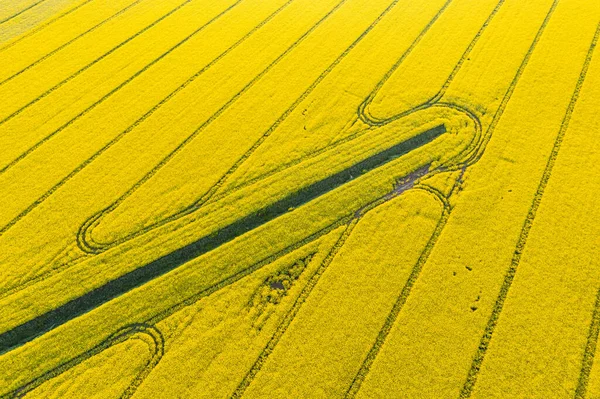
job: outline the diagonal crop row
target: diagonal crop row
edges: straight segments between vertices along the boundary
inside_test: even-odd
[[[316,240],[341,226],[346,226],[346,232],[332,251],[338,250],[350,233],[351,229],[358,221],[360,217],[376,207],[398,196],[413,187],[415,181],[427,172],[428,166],[409,175],[396,187],[389,193],[359,209],[336,221],[332,224],[298,242],[294,243],[283,250],[264,259],[204,290],[195,295],[191,296],[151,318],[133,326],[141,325],[145,328],[155,328],[154,325],[180,310],[184,307],[192,305],[202,298],[206,297],[232,284],[289,253]],[[121,331],[129,331],[130,326],[125,326],[115,334],[94,347],[62,365],[51,370],[11,392],[10,398],[16,393],[26,393],[50,379],[66,371],[86,359],[123,340]],[[309,284],[311,289],[317,283],[318,279],[334,256],[333,251],[327,257],[316,273],[312,276]],[[132,392],[138,386],[160,359],[161,355],[153,357],[152,367],[147,367],[141,375],[136,378],[137,383],[131,385],[128,392]],[[302,293],[302,300],[294,305],[294,311],[287,316],[285,320],[289,322],[300,307],[302,301],[310,294],[310,289],[305,288]],[[60,318],[52,317],[53,322],[61,324]],[[117,341],[114,337],[120,337],[121,341]],[[390,160],[390,157],[383,160]],[[283,328],[283,323],[279,328]]]
[[[198,257],[203,255],[289,212],[293,209],[309,202],[342,186],[371,171],[389,163],[415,149],[431,142],[447,132],[443,125],[427,131],[367,158],[337,173],[298,190],[279,200],[260,209],[255,212],[195,241],[145,265],[137,268],[91,291],[0,335],[0,352],[4,352],[60,325],[103,304],[159,277]]]
[[[371,23],[367,29],[344,50],[313,82],[294,102],[261,136],[252,146],[199,200],[182,210],[111,243],[107,244],[94,242],[92,235],[93,228],[98,225],[103,217],[114,210],[151,178],[194,138],[205,128],[217,118],[212,117],[197,129],[174,151],[170,153],[138,182],[109,206],[89,218],[80,228],[77,239],[80,249],[87,253],[99,253],[128,241],[189,214],[202,207],[217,191],[237,169],[241,166],[299,105],[342,61],[375,27],[384,16],[397,4],[398,0],[395,0]],[[453,0],[448,0],[435,16],[434,20],[440,16]],[[429,26],[421,32],[420,37],[426,33]]]
[[[152,28],[194,0],[185,0],[167,13],[156,20],[105,53],[80,69],[65,79],[55,85],[43,93],[0,121],[0,125],[4,124],[52,93],[72,80],[110,55],[136,38]],[[1,174],[13,166],[30,153],[41,144],[39,142],[15,159],[6,166],[0,169]],[[49,138],[48,136],[41,141],[44,142]]]
[[[439,11],[442,12],[444,10]],[[448,2],[447,4],[449,4]]]
[[[105,19],[101,21],[87,30],[80,34],[58,47],[43,56],[24,68],[10,76],[1,81],[0,82],[0,86],[8,82],[52,56],[88,34],[92,32],[114,19],[125,13],[140,3],[146,0],[136,0],[131,3],[122,9]]]
[[[598,290],[595,303],[591,322],[589,327],[588,336],[582,360],[578,382],[575,393],[575,399],[585,399],[588,384],[594,361],[597,348],[598,338],[600,331],[600,290]]]
[[[0,52],[4,51],[14,46],[23,40],[29,37],[51,25],[55,22],[69,15],[94,0],[84,0],[79,4],[72,8],[64,12],[35,28],[30,30],[26,33],[20,36],[16,39],[1,47],[0,48]]]
[[[0,25],[10,21],[11,20],[19,16],[33,8],[37,6],[46,1],[47,0],[37,0],[39,1],[35,2],[21,10],[10,16],[9,16],[2,20],[0,20]]]
[[[44,202],[52,195],[96,159],[113,146],[142,123],[179,93],[223,58],[264,26],[295,0],[288,0],[287,2],[271,14],[252,29],[236,42],[212,60],[208,64],[198,71],[160,101],[125,130],[121,132],[105,145],[82,163],[61,180],[18,215],[5,225],[0,228],[0,236],[4,233]],[[111,95],[122,88],[123,86],[139,76],[148,69],[184,43],[196,34],[212,23],[229,11],[242,0],[240,0],[213,18],[179,43],[174,46],[165,53],[131,77],[125,82],[106,95],[96,103],[93,104],[74,118],[43,139],[22,155],[23,158],[72,124],[80,117],[86,114]]]
[[[444,210],[443,215],[439,222],[435,232],[414,268],[404,288],[398,298],[375,342],[348,390],[345,397],[355,397],[360,388],[362,382],[369,371],[381,347],[383,346],[388,335],[411,291],[412,287],[416,281],[429,255],[442,231],[445,224],[449,217],[451,212],[451,208],[448,202],[448,198],[457,189],[467,167],[475,162],[480,157],[478,157],[462,164],[456,165],[454,169],[460,166],[461,176],[455,183],[447,198],[441,192],[435,192],[431,188],[423,186],[417,187],[431,192],[439,200],[444,204]],[[555,7],[551,8],[545,21],[540,28],[536,37],[533,42],[529,51],[505,95],[502,103],[495,115],[494,121],[487,132],[488,140],[492,133],[509,100],[520,77],[527,64],[530,57],[548,20]],[[440,171],[447,171],[447,168],[441,168]],[[394,115],[390,120],[396,120]],[[452,104],[447,104],[447,106],[452,106]],[[468,56],[468,52],[464,57]]]
[[[467,398],[471,396],[480,369],[502,311],[507,296],[519,266],[522,254],[527,244],[528,237],[534,222],[547,185],[550,178],[564,138],[582,87],[585,81],[590,64],[600,36],[600,23],[599,23],[589,48],[576,85],[557,135],[549,158],[520,233],[509,269],[508,269],[483,335],[478,349],[475,355],[465,383],[460,394],[460,398]]]
[[[151,355],[141,371],[128,386],[120,398],[127,398],[131,397],[139,386],[161,359],[165,351],[165,340],[159,329],[154,326],[144,323],[137,323],[125,326],[92,348],[80,354],[69,361],[48,371],[37,378],[22,386],[15,390],[1,396],[2,399],[25,397],[30,392],[44,383],[74,367],[79,364],[113,346],[124,342],[136,336],[145,336],[149,338],[148,342]]]
[[[418,185],[414,189],[425,191],[432,195],[442,206],[442,214],[433,233],[412,270],[401,292],[388,315],[372,346],[347,390],[344,397],[347,398],[354,398],[360,389],[361,385],[369,371],[381,348],[384,345],[389,334],[408,298],[438,238],[441,234],[451,212],[451,208],[448,199],[459,185],[455,184],[448,197],[438,191],[426,186]]]
[[[386,335],[389,330],[391,323],[393,323],[401,309],[402,305],[406,300],[410,292],[410,289],[418,277],[419,272],[423,265],[427,257],[427,255],[431,249],[435,243],[435,238],[431,238],[433,239],[424,251],[423,260],[420,259],[418,266],[414,269],[410,279],[398,300],[397,304],[391,314],[388,318],[390,323],[386,323],[388,330],[385,330],[385,326],[378,338],[378,340],[374,346],[375,349],[372,349],[371,353],[374,353],[374,355],[369,357],[365,360],[365,364],[369,365],[372,360],[376,356],[378,348],[384,343]],[[517,73],[517,75],[511,84],[513,88],[511,91],[510,87],[504,98],[507,101],[503,101],[504,108],[510,97],[518,81],[518,78],[527,64],[527,62],[541,34],[541,32],[545,26],[553,10],[553,7],[549,13],[540,30],[536,39],[532,45],[529,52],[519,70]],[[361,378],[364,378],[364,373],[366,370],[368,373],[368,365],[365,370],[364,366],[362,369],[363,373],[356,377],[354,381],[360,381]],[[502,114],[503,110],[497,112],[494,120],[498,120],[501,114]],[[434,235],[434,237],[438,237],[443,225],[443,221],[440,225],[439,231],[436,230],[437,235]],[[343,221],[345,223],[349,223],[350,220],[354,220],[352,216],[350,218]],[[467,164],[463,164],[459,166],[463,169],[463,172],[465,167],[466,169]],[[493,130],[492,128],[488,129],[488,133],[491,134]],[[476,161],[477,160],[472,160],[469,165]],[[256,268],[254,269],[249,268],[251,273],[252,270],[256,270]],[[291,319],[285,319],[289,321],[287,323],[291,322]],[[449,214],[449,210],[445,213]],[[152,322],[156,322],[155,318]],[[355,386],[359,387],[359,383]],[[554,5],[555,6],[558,0],[557,0]],[[449,103],[448,106],[452,106]],[[419,263],[421,267],[418,267]],[[216,287],[217,290],[220,287]],[[447,214],[445,216],[447,219]],[[495,127],[495,124],[492,125]]]
[[[529,62],[530,59],[559,1],[555,0],[549,10],[514,77],[509,86],[490,124],[487,129],[479,151],[465,163],[457,165],[461,170],[461,175],[463,175],[465,170],[479,159],[482,155],[486,145],[489,141],[520,79]],[[407,291],[403,291],[390,314],[389,319],[390,323],[386,323],[365,361],[346,394],[348,398],[355,397],[378,352],[385,342],[391,328],[392,323],[396,320],[406,300],[410,294],[410,289],[418,277],[423,266],[419,262],[413,271],[415,276],[411,275],[409,282],[406,287]],[[443,229],[445,222],[440,223],[440,231],[435,234],[428,245],[432,249],[435,245]],[[445,214],[446,221],[451,213],[451,207],[445,208]],[[451,192],[455,191],[461,179],[460,177],[456,182]],[[423,260],[425,263],[430,252],[429,250]]]

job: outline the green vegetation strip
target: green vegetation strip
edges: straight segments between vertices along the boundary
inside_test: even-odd
[[[119,277],[89,292],[8,331],[0,334],[0,354],[7,352],[32,340],[99,306],[163,275],[190,261],[207,253],[236,238],[269,222],[293,209],[321,196],[413,150],[431,142],[446,132],[445,125],[439,125],[369,157],[341,171],[298,190],[281,199],[259,210],[228,225],[217,231]]]

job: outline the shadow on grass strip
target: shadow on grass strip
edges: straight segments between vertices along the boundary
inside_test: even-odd
[[[282,5],[249,31],[242,37],[171,92],[132,124],[112,139],[53,186],[40,197],[5,225],[0,227],[0,236],[5,233],[45,201],[90,164],[117,143],[125,136],[131,132],[196,79],[217,63],[287,8],[294,0],[289,0]],[[212,19],[151,63],[145,67],[95,103],[37,143],[14,161],[11,165],[23,158],[56,135],[74,123],[76,119],[84,115],[110,96],[172,51],[237,5],[242,0],[238,0],[228,8]],[[299,45],[305,38],[346,2],[346,0],[341,0],[327,15],[322,18],[306,32],[290,47],[232,98],[215,114],[203,126],[207,125],[217,118],[231,104],[253,85],[282,59],[295,47]],[[4,297],[19,291],[25,287],[47,278],[55,273],[63,271],[71,265],[67,264],[60,267],[39,275],[23,282],[20,286],[4,291],[0,291],[0,297]],[[82,232],[88,225],[84,224],[77,235],[77,244],[85,253],[88,247]],[[187,141],[178,147],[169,157],[173,156],[193,138],[188,137]],[[157,169],[153,169],[150,174],[154,173]],[[97,253],[90,249],[89,253]],[[4,169],[0,169],[1,174]],[[161,163],[161,167],[165,164]]]
[[[428,173],[431,165],[427,165],[396,181],[396,185],[391,192],[376,200],[364,206],[353,214],[346,223],[346,228],[335,244],[310,278],[295,301],[258,357],[230,397],[230,399],[236,399],[242,397],[272,353],[307,299],[339,251],[345,244],[352,232],[364,215],[379,206],[397,197],[406,191],[414,187],[415,181],[424,176]]]
[[[0,228],[0,236],[6,232],[51,196],[96,159],[117,143],[125,136],[131,132],[196,79],[237,47],[259,29],[266,24],[295,0],[289,0],[248,32],[240,39],[198,71],[160,101],[131,125],[121,132],[90,157],[83,162],[10,221]],[[6,166],[0,170],[0,174],[13,166],[55,136],[73,124],[77,120],[91,111],[97,106],[169,54],[175,50],[205,28],[220,18],[242,1],[239,0],[221,12],[157,58],[123,82],[118,86],[70,120],[35,144]]]
[[[97,254],[119,245],[191,213],[203,206],[206,202],[215,200],[220,196],[213,196],[225,183],[229,178],[262,144],[275,130],[342,60],[377,24],[395,5],[397,0],[388,6],[370,26],[347,48],[275,122],[234,164],[202,197],[192,204],[164,218],[108,243],[101,243],[94,240],[92,234],[94,229],[100,224],[103,217],[112,212],[147,181],[174,156],[174,152],[170,154],[142,179],[108,207],[102,210],[86,220],[79,230],[77,237],[78,246],[84,253]],[[396,63],[396,68],[414,48],[448,7],[453,0],[448,0],[430,21]],[[322,149],[311,153],[259,177],[249,183],[269,176],[276,172],[337,145],[347,141],[356,135],[353,135],[337,141]],[[453,105],[444,104],[442,105],[465,113],[475,121],[476,125],[480,126],[479,118],[464,108]],[[500,0],[482,28],[478,32],[479,37],[505,0]],[[203,124],[193,135],[195,136],[204,126]],[[474,46],[476,40],[470,44],[470,48]],[[230,193],[229,189],[221,194]],[[414,108],[414,112],[420,109]],[[372,126],[379,126],[377,123]],[[241,187],[233,187],[237,189]]]
[[[391,11],[400,0],[393,0],[384,11],[330,64],[294,102],[241,157],[235,163],[202,197],[182,210],[134,232],[109,243],[98,243],[93,240],[92,231],[101,221],[104,216],[112,212],[141,187],[169,162],[205,129],[222,114],[244,93],[257,82],[275,65],[296,47],[313,32],[330,16],[344,4],[346,0],[342,0],[326,15],[321,19],[272,63],[207,120],[203,123],[179,145],[158,163],[132,187],[109,206],[86,220],[79,229],[77,236],[78,247],[85,253],[100,253],[123,243],[191,213],[198,209],[211,198],[235,170],[245,162],[251,155],[266,139],[326,77],[363,39],[384,17],[387,13]]]
[[[259,210],[228,225],[217,231],[119,277],[89,292],[8,331],[0,334],[0,354],[5,353],[99,306],[163,275],[194,259],[203,255],[277,218],[300,206],[329,192],[419,147],[431,142],[446,132],[445,125],[439,125],[363,160],[335,174],[307,186]]]

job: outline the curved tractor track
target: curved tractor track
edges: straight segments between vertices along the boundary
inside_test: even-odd
[[[347,50],[336,59],[294,103],[252,146],[204,195],[191,205],[163,219],[157,221],[115,241],[106,243],[94,241],[93,232],[94,228],[101,223],[103,217],[112,212],[160,170],[191,141],[197,137],[221,113],[221,109],[204,124],[193,133],[174,151],[167,156],[139,181],[109,206],[92,216],[80,227],[77,237],[78,246],[84,253],[95,254],[101,253],[190,214],[201,208],[205,204],[231,193],[234,190],[228,190],[213,198],[216,192],[227,182],[229,177],[260,147],[271,134],[345,57],[375,26],[378,21],[392,8],[390,7],[358,38],[349,46]],[[453,1],[448,0],[394,65],[377,85],[370,95],[362,102],[357,112],[357,119],[364,123],[367,127],[379,127],[423,110],[435,107],[453,109],[466,115],[481,127],[481,122],[476,114],[462,106],[441,101],[445,92],[454,79],[489,24],[496,15],[505,1],[500,0],[467,48],[440,90],[432,99],[409,110],[385,119],[376,119],[368,116],[368,106],[389,78],[398,68],[440,17]],[[335,141],[317,153],[309,153],[293,163],[277,168],[277,172],[329,149],[333,148],[343,142],[359,136],[358,134],[339,141]],[[239,189],[270,175],[266,174],[235,188]],[[463,164],[469,164],[482,155],[473,153],[471,160],[465,160]],[[451,167],[455,170],[461,168],[458,164]],[[449,171],[452,169],[445,168],[438,171]]]
[[[121,396],[122,399],[131,397],[144,379],[158,363],[164,354],[165,350],[165,340],[162,333],[155,327],[147,324],[139,323],[125,326],[106,339],[89,350],[75,357],[69,361],[57,367],[56,367],[17,389],[2,396],[2,398],[20,398],[24,397],[29,393],[44,383],[71,369],[81,363],[113,346],[124,342],[135,337],[144,336],[149,347],[150,356],[143,368],[130,383]]]
[[[415,167],[406,176],[395,176],[396,186],[384,195],[374,199],[357,209],[349,209],[346,215],[325,228],[308,235],[302,240],[232,275],[140,324],[126,326],[89,351],[29,382],[11,393],[12,396],[23,394],[97,353],[136,334],[145,333],[151,335],[157,344],[152,358],[144,372],[131,384],[139,384],[158,362],[164,351],[164,340],[153,325],[180,309],[229,285],[300,246],[313,241],[340,226],[346,226],[346,232],[319,268],[301,294],[301,298],[306,298],[359,219],[371,210],[408,190],[423,190],[438,201],[442,210],[435,231],[421,254],[385,323],[347,392],[346,397],[355,396],[402,308],[452,210],[449,199],[460,188],[467,168],[480,159],[559,1],[554,1],[502,99],[490,123],[484,128],[477,113],[460,105],[444,101],[445,92],[469,56],[482,34],[506,1],[500,0],[465,51],[439,92],[429,100],[411,109],[383,119],[370,116],[369,107],[376,95],[452,1],[448,1],[411,46],[385,75],[358,108],[354,125],[364,125],[357,132],[322,149],[308,154],[300,159],[223,193],[215,194],[231,174],[240,167],[277,127],[339,63],[397,2],[393,2],[381,15],[311,86],[225,175],[201,198],[183,211],[140,231],[111,243],[98,243],[93,240],[92,231],[104,215],[112,211],[126,198],[149,179],[176,154],[178,149],[162,161],[129,191],[112,205],[88,220],[79,230],[77,241],[82,251],[91,254],[98,254],[198,210],[207,204],[215,203],[242,189],[292,167],[366,135],[372,135],[383,129],[392,129],[395,122],[418,112],[442,110],[449,111],[470,122],[469,143],[455,156],[433,167],[431,159]],[[438,125],[354,163],[350,166],[313,183],[293,188],[292,193],[218,230],[93,290],[82,296],[0,335],[0,352],[5,353],[61,325],[174,269],[278,218],[326,194],[334,195],[337,189],[360,179],[366,179],[370,173],[402,160],[406,154],[451,136],[446,126]],[[280,324],[276,333],[231,396],[241,397],[272,351],[302,305],[303,300],[299,300]],[[443,193],[429,186],[419,184],[419,180],[448,171],[461,171],[449,193]],[[590,330],[590,347],[594,348],[598,334],[597,309]],[[461,396],[468,397],[477,373],[472,371]],[[492,330],[501,310],[501,303],[490,322]],[[484,357],[481,353],[474,361],[473,370],[477,369]],[[202,125],[182,146],[191,140],[203,129]],[[485,344],[489,341],[487,333],[481,341]],[[585,80],[585,67],[579,85]],[[507,279],[508,287],[515,271]],[[134,393],[136,385],[126,391]]]

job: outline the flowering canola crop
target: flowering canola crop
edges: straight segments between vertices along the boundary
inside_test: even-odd
[[[600,255],[597,196],[600,191],[600,143],[595,139],[600,98],[600,2],[581,0],[0,0],[0,398],[600,398],[600,361],[595,361],[600,325]]]

